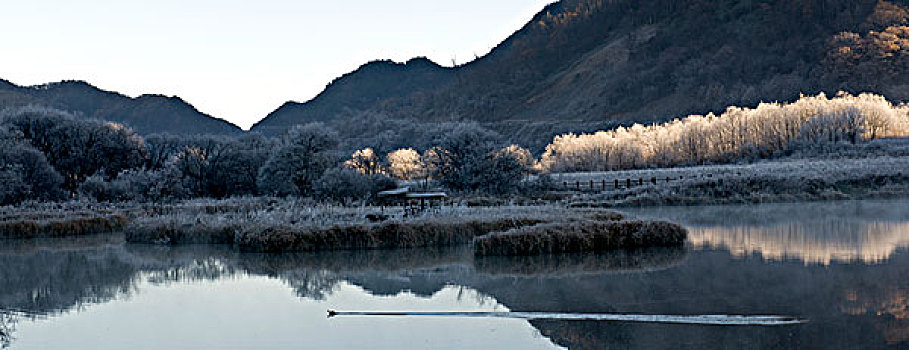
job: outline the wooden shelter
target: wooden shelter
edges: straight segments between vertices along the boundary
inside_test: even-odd
[[[408,186],[396,189],[379,192],[377,196],[383,204],[396,205],[400,205],[404,206],[406,211],[410,213],[423,212],[428,208],[441,207],[443,201],[449,196],[444,192],[412,192]]]

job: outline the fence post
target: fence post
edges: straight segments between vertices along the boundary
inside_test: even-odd
[[[651,183],[655,185],[657,184],[657,179],[654,177],[651,178]]]
[[[643,178],[639,178],[639,186],[643,186]]]
[[[630,178],[626,179],[626,188],[631,188],[632,183]]]
[[[578,181],[576,181],[576,189],[579,190],[580,190],[580,182]]]
[[[619,189],[620,183],[619,185],[619,180],[617,179],[614,180],[614,185],[616,190]]]

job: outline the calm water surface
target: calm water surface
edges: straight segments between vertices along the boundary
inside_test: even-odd
[[[909,201],[901,200],[645,209],[627,210],[630,215],[671,219],[690,229],[690,246],[597,254],[510,258],[474,258],[469,250],[461,249],[270,255],[238,253],[223,247],[164,247],[124,244],[120,237],[89,237],[76,240],[0,241],[0,344],[11,349],[111,349],[212,348],[326,349],[475,348],[515,349],[694,348],[907,348],[909,339]],[[636,313],[666,315],[732,314],[794,316],[810,321],[800,325],[764,327],[677,325],[590,321],[530,321],[517,319],[445,317],[325,317],[328,309],[355,311],[513,311],[579,313]]]

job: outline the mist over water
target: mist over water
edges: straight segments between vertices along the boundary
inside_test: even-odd
[[[117,236],[90,237],[73,240],[8,241],[0,247],[0,344],[13,349],[58,348],[363,348],[493,348],[510,349],[547,348],[875,348],[906,346],[909,341],[909,252],[907,248],[908,201],[861,201],[684,208],[653,208],[629,210],[633,215],[665,218],[683,223],[692,231],[688,247],[549,256],[474,258],[469,248],[284,254],[276,255],[239,253],[228,247],[168,247],[124,244]],[[704,315],[788,316],[809,322],[774,326],[728,326],[630,322],[601,315],[643,315],[659,322],[667,317],[698,317]],[[325,317],[328,309],[345,311],[423,313],[484,313],[524,317]]]

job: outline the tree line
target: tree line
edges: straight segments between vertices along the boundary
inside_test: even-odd
[[[895,106],[881,96],[841,94],[833,98],[822,95],[804,97],[790,104],[764,103],[754,108],[729,107],[722,115],[695,115],[665,123],[627,126],[586,134],[566,134],[555,137],[538,159],[527,149],[507,142],[503,135],[474,123],[450,122],[410,126],[390,135],[356,139],[341,136],[336,130],[321,123],[297,125],[280,138],[268,138],[254,132],[235,136],[179,136],[159,133],[143,137],[121,124],[82,118],[61,110],[33,106],[10,108],[0,112],[0,204],[12,204],[27,200],[59,200],[82,198],[104,201],[163,201],[203,197],[220,198],[235,196],[296,196],[339,201],[371,199],[380,191],[393,188],[400,182],[434,184],[455,192],[499,194],[538,190],[545,186],[545,176],[536,182],[527,181],[527,175],[537,172],[603,171],[726,163],[785,156],[797,151],[810,154],[886,137],[909,137],[909,106]],[[371,145],[352,152],[350,145]]]
[[[0,115],[0,204],[12,204],[27,200],[59,200],[85,198],[102,201],[162,201],[203,197],[220,198],[235,196],[299,196],[330,200],[370,199],[379,191],[397,187],[396,180],[422,179],[435,182],[455,191],[502,193],[515,191],[533,163],[528,151],[516,146],[507,146],[500,135],[473,123],[442,123],[428,133],[433,135],[422,154],[411,148],[380,155],[370,148],[359,151],[350,156],[340,149],[341,139],[337,131],[321,123],[315,123],[295,126],[280,138],[267,138],[254,132],[236,136],[184,136],[157,134],[142,137],[121,124],[82,118],[67,112],[46,107],[28,106],[5,109]]]
[[[541,168],[546,172],[602,171],[726,163],[790,155],[797,150],[820,152],[837,145],[861,143],[872,139],[909,136],[909,107],[894,105],[881,96],[870,94],[857,95],[841,94],[833,98],[820,94],[816,96],[804,96],[791,104],[763,103],[755,108],[730,107],[720,115],[694,115],[664,123],[645,125],[638,124],[590,134],[569,134],[558,136],[547,147],[540,161]]]

